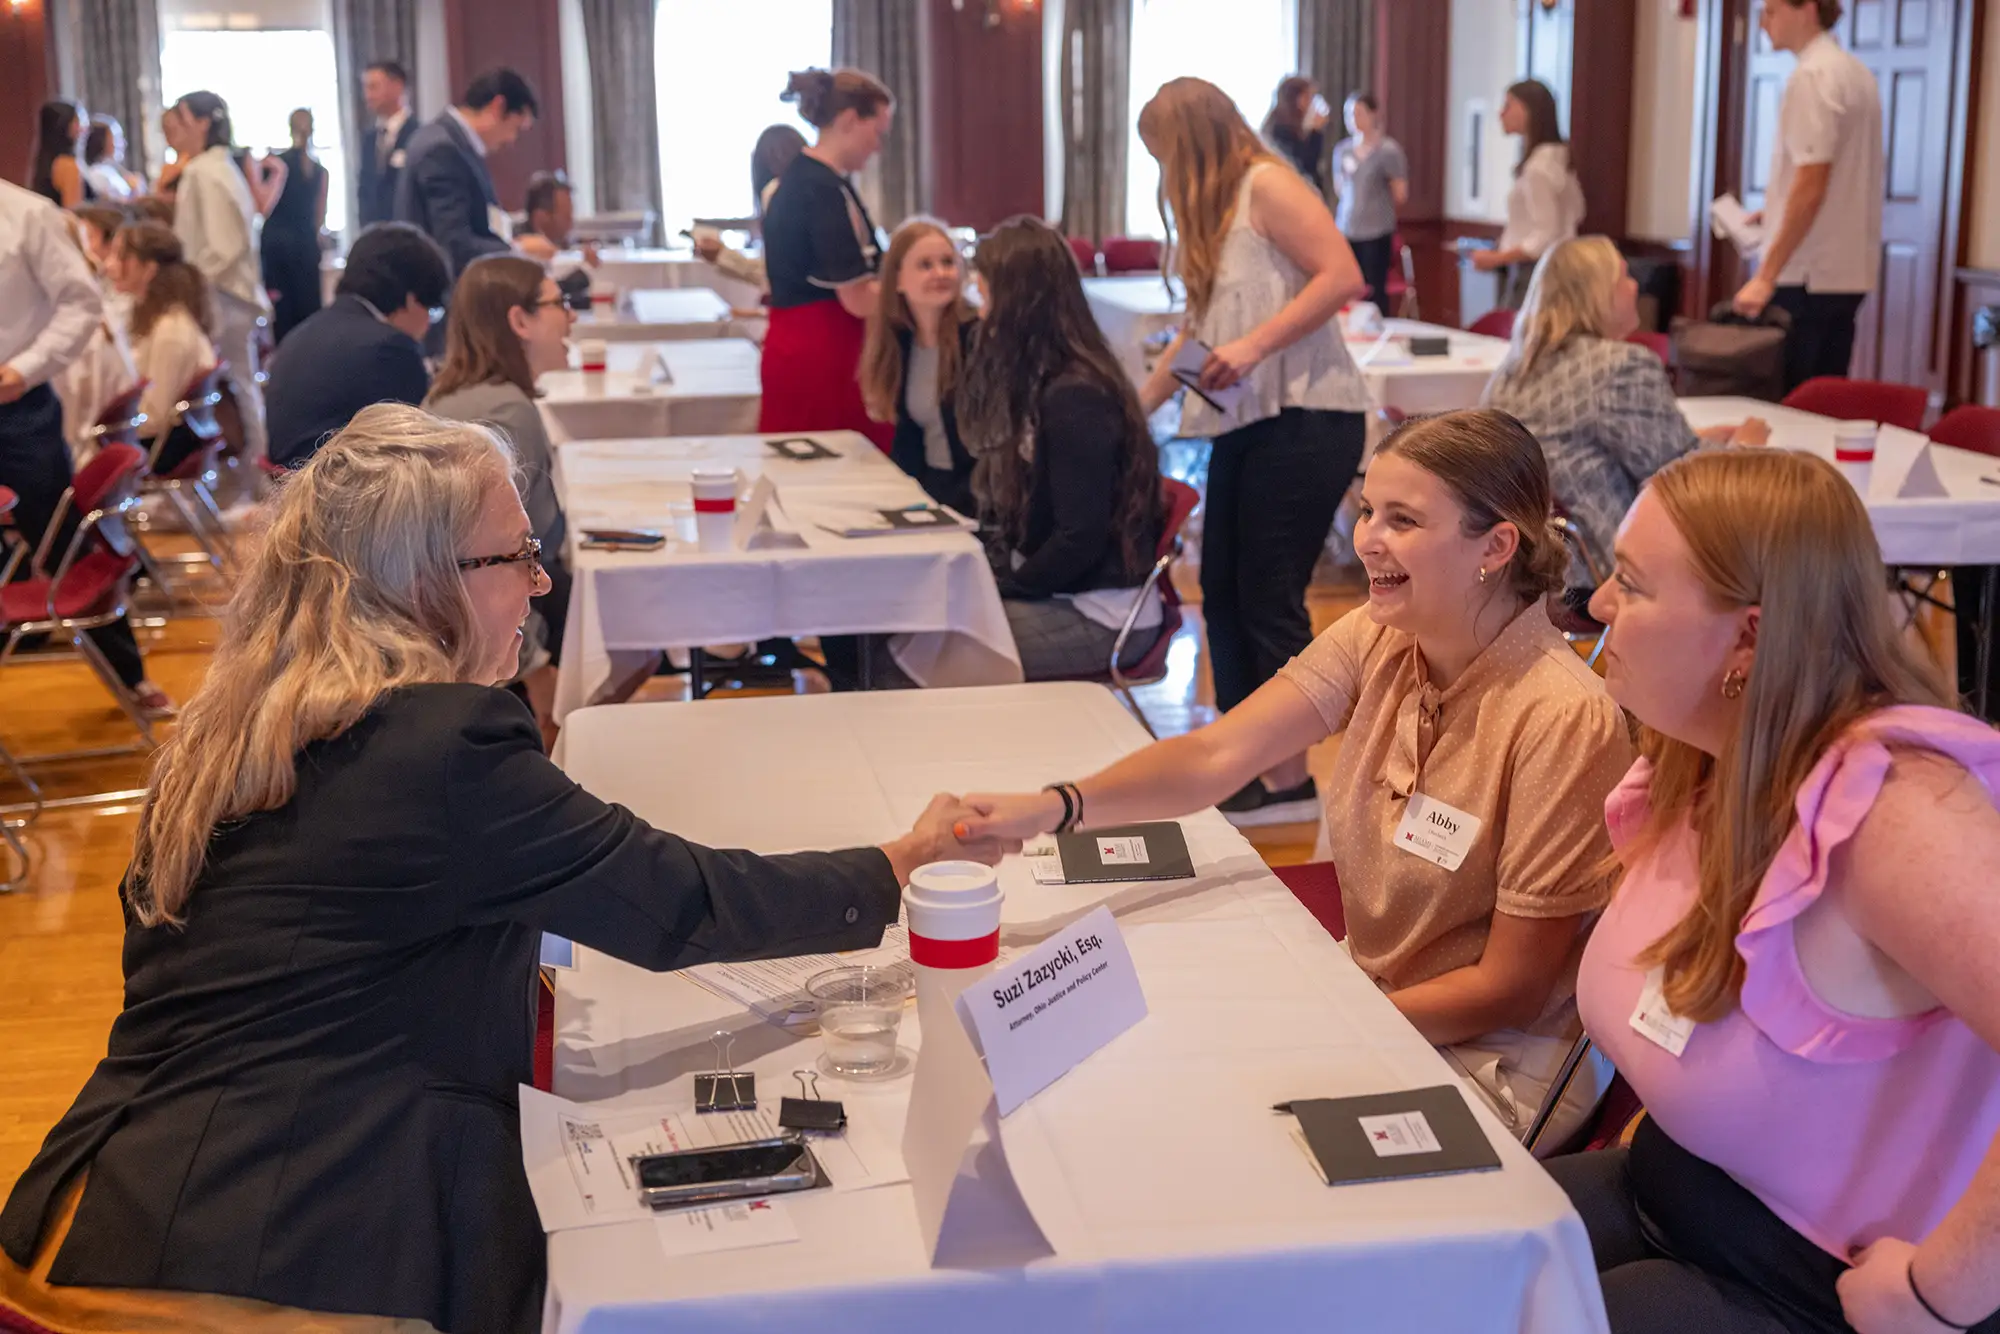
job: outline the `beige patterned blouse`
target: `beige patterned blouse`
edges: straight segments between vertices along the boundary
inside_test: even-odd
[[[1360,608],[1329,628],[1278,673],[1306,695],[1331,730],[1346,733],[1324,796],[1328,839],[1339,875],[1352,957],[1387,990],[1403,989],[1480,960],[1494,912],[1540,919],[1594,913],[1609,901],[1611,884],[1600,870],[1610,855],[1603,803],[1635,758],[1623,714],[1535,602],[1521,612],[1448,689],[1432,685],[1413,636],[1379,626]],[[1479,818],[1481,827],[1455,872],[1392,845],[1412,792]],[[1534,1032],[1560,1035],[1573,1027],[1573,982],[1581,941]]]

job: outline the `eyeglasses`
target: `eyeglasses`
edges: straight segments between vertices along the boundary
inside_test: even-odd
[[[461,558],[456,561],[457,568],[462,572],[486,567],[525,563],[532,563],[534,574],[542,574],[542,543],[537,537],[529,536],[520,550],[511,554]]]

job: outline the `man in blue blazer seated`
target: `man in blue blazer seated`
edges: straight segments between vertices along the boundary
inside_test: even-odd
[[[475,77],[460,102],[417,131],[406,148],[404,167],[397,185],[395,217],[420,228],[443,248],[455,276],[477,257],[511,250],[505,213],[500,208],[486,160],[489,153],[510,146],[537,119],[538,101],[526,79],[513,69],[499,68]]]
[[[411,225],[392,222],[366,228],[352,247],[333,302],[292,329],[271,363],[265,397],[271,462],[288,467],[302,466],[329,435],[345,426],[364,406],[391,401],[420,406],[429,389],[429,375],[420,346],[451,284],[450,268],[438,245]]]

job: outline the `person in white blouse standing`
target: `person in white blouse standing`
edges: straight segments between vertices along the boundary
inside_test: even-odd
[[[197,91],[179,99],[163,119],[169,143],[184,166],[178,178],[174,227],[189,261],[207,281],[212,295],[217,350],[229,364],[228,379],[242,419],[247,451],[253,460],[266,455],[266,433],[261,389],[257,383],[259,322],[268,320],[272,308],[262,282],[257,211],[250,189],[233,157],[229,110],[223,99],[211,92]]]
[[[1879,279],[1884,199],[1883,117],[1876,77],[1859,59],[1842,49],[1829,31],[1843,13],[1839,0],[1762,0],[1761,27],[1775,48],[1797,53],[1797,64],[1783,91],[1764,214],[1766,237],[1756,274],[1738,291],[1733,303],[1739,313],[1754,317],[1773,304],[1789,313],[1792,323],[1786,347],[1787,389],[1815,376],[1847,376],[1852,357],[1857,311]]]
[[[1577,236],[1586,206],[1551,90],[1536,79],[1519,81],[1508,88],[1500,115],[1501,129],[1522,139],[1522,151],[1506,201],[1507,220],[1496,248],[1472,253],[1473,266],[1481,271],[1507,270],[1499,302],[1506,309],[1518,310],[1523,302],[1535,263],[1552,247]]]

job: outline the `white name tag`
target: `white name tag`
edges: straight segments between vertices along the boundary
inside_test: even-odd
[[[1440,1152],[1442,1147],[1420,1110],[1381,1116],[1366,1116],[1357,1118],[1371,1148],[1378,1157],[1388,1157]]]
[[[1119,865],[1143,865],[1149,862],[1144,836],[1126,836],[1122,837],[1098,837],[1095,841],[1101,864],[1106,866]]]
[[[1673,1014],[1663,995],[1664,976],[1662,967],[1654,967],[1647,976],[1636,1007],[1630,1019],[1631,1027],[1641,1035],[1677,1058],[1681,1056],[1695,1027],[1695,1021]]]
[[[512,221],[510,216],[496,205],[488,204],[489,227],[493,235],[503,240],[512,240]]]
[[[1413,793],[1408,800],[1405,814],[1395,831],[1394,846],[1450,871],[1458,870],[1482,828],[1483,820],[1433,798]]]

